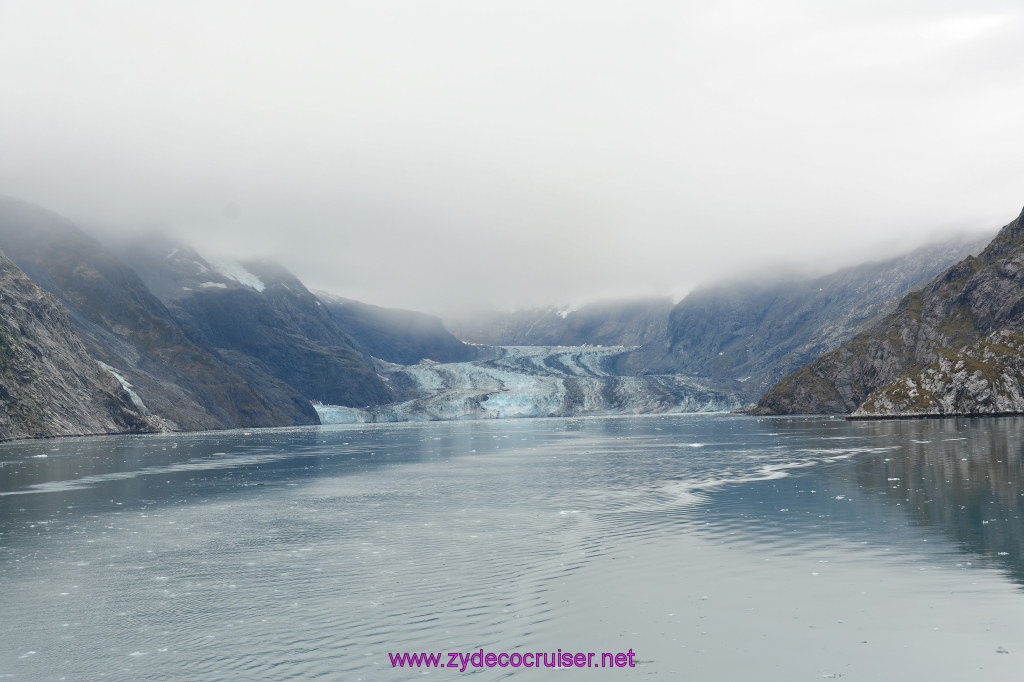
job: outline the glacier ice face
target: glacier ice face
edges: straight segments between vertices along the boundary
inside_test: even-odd
[[[363,410],[356,408],[331,405],[324,405],[317,403],[312,403],[320,419],[322,424],[344,424],[361,423],[369,421],[367,413]]]
[[[615,376],[607,370],[610,360],[629,349],[614,348],[530,346],[526,347],[491,347],[492,357],[471,362],[449,363],[426,362],[411,366],[381,364],[380,375],[405,399],[386,405],[363,409],[324,405],[315,406],[322,422],[328,424],[375,422],[571,416],[681,412],[724,411],[740,406],[738,397],[711,389],[681,375]]]

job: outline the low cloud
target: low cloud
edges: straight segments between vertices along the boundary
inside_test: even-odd
[[[1022,11],[1012,2],[822,3],[728,3],[494,2],[304,3],[266,7],[243,3],[5,3],[0,6],[0,82],[7,102],[0,113],[0,190],[61,212],[88,228],[131,230],[159,226],[179,233],[205,253],[276,257],[312,286],[377,303],[437,311],[463,306],[574,303],[616,295],[681,294],[699,283],[779,264],[818,268],[843,266],[958,229],[991,231],[1015,216],[1024,200],[1019,122],[1024,116],[1024,64],[1016,58]]]

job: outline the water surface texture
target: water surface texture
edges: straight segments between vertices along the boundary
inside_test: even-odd
[[[723,415],[672,416],[368,425],[18,442],[0,445],[0,676],[15,679],[283,680],[522,679],[566,679],[946,680],[1015,679],[1024,656],[1022,418],[863,422],[823,418],[756,419]],[[611,670],[514,668],[392,669],[388,653],[475,652],[635,652],[636,666]]]

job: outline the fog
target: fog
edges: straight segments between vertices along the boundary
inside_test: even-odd
[[[439,312],[465,307],[576,303],[614,296],[669,295],[677,298],[699,283],[774,267],[824,270],[878,257],[957,230],[992,231],[1016,216],[1024,202],[1024,62],[1018,54],[1024,8],[1011,1],[705,2],[494,1],[448,2],[0,2],[0,192],[42,204],[93,230],[163,229],[180,235],[204,253],[277,258],[311,286],[369,302]]]

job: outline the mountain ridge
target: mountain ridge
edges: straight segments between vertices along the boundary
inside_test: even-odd
[[[1024,405],[1015,394],[1016,333],[1024,330],[1024,211],[1004,227],[977,256],[969,256],[947,269],[920,290],[906,294],[895,311],[845,345],[827,353],[783,379],[759,401],[754,414],[852,413],[856,416],[935,416],[951,414],[1002,413],[1024,409]]]

